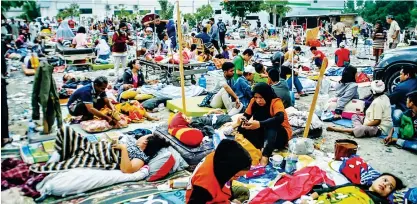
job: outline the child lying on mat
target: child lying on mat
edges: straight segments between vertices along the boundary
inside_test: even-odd
[[[345,128],[328,127],[327,130],[332,131],[339,132],[343,132],[352,134],[356,137],[373,137],[383,135],[387,135],[389,131],[392,127],[391,110],[391,106],[389,98],[384,94],[385,86],[384,82],[380,80],[376,80],[371,83],[371,88],[373,96],[373,100],[369,108],[366,110],[365,117],[360,116],[356,114],[352,116],[352,121],[354,128],[344,129]]]
[[[349,184],[322,189],[314,189],[314,193],[310,195],[310,197],[302,200],[301,204],[316,203],[311,200],[317,200],[316,204],[317,203],[325,203],[323,204],[332,203],[348,203],[363,204],[376,203],[387,204],[390,202],[386,199],[392,192],[398,189],[404,188],[403,182],[400,179],[393,175],[388,173],[384,173],[373,182],[371,186],[358,186],[360,185]]]
[[[389,133],[389,135],[383,140],[386,145],[396,144],[402,148],[417,152],[417,91],[413,91],[407,95],[407,102],[406,104],[408,109],[401,117],[399,127],[393,127]]]

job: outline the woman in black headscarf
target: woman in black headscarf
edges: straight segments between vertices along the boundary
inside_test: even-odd
[[[272,88],[267,83],[257,83],[253,90],[254,97],[251,100],[242,118],[239,118],[238,122],[241,126],[237,130],[257,148],[262,149],[263,147],[262,158],[259,164],[266,166],[268,162],[268,158],[272,153],[274,149],[281,149],[285,147],[292,135],[292,130],[283,104],[281,99],[277,97]]]
[[[224,139],[220,142],[215,151],[206,156],[196,168],[191,179],[186,191],[186,203],[189,204],[216,203],[229,203],[230,200],[237,199],[240,203],[249,198],[249,193],[248,189],[241,190],[243,189],[236,190],[235,188],[231,189],[231,182],[241,176],[245,175],[250,168],[252,161],[249,154],[240,144],[233,140]],[[240,199],[238,197],[246,197]]]

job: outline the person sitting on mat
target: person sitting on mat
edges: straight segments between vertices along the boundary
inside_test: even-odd
[[[391,110],[391,105],[388,97],[384,94],[385,88],[385,84],[380,80],[376,80],[371,83],[371,88],[373,96],[373,100],[366,112],[364,117],[354,114],[352,117],[353,128],[346,129],[344,128],[328,127],[327,130],[332,131],[349,133],[354,135],[356,137],[371,137],[383,135],[388,135],[388,134],[392,127]]]
[[[286,80],[281,78],[280,75],[279,70],[277,69],[272,69],[268,71],[268,76],[271,82],[271,86],[278,98],[280,98],[282,101],[285,109],[286,108],[293,106],[293,103],[291,98],[290,91],[287,84]]]
[[[283,149],[287,145],[289,140],[292,136],[292,131],[282,100],[276,96],[272,88],[267,83],[257,83],[253,89],[254,96],[251,100],[243,116],[238,119],[238,124],[241,125],[237,130],[258,149],[262,149],[263,147],[262,158],[260,164],[264,166],[268,165],[268,158],[271,156],[274,149]]]
[[[337,105],[335,111],[334,120],[341,119],[341,115],[343,111],[345,106],[353,99],[358,99],[359,97],[358,90],[358,86],[356,82],[356,79],[357,71],[356,67],[350,66],[348,66],[343,70],[342,77],[338,84],[336,86],[336,97],[338,98],[337,103]]]
[[[246,107],[253,96],[252,94],[251,85],[253,81],[254,77],[254,75],[256,72],[254,67],[250,65],[244,68],[243,76],[239,77],[238,79],[234,85],[234,91],[238,97],[243,106],[242,108]]]
[[[213,108],[221,108],[225,107],[229,115],[234,115],[240,112],[243,107],[239,99],[239,98],[233,90],[235,82],[233,79],[234,69],[234,64],[230,62],[225,62],[222,66],[224,77],[218,79],[212,92],[214,95],[209,105]]]
[[[308,199],[302,199],[301,204],[311,203],[312,200],[316,200],[320,203],[345,203],[366,204],[370,203],[387,204],[390,202],[387,198],[390,194],[396,190],[401,189],[405,187],[402,180],[392,174],[388,173],[382,173],[370,186],[364,185],[356,185],[351,183],[343,185],[337,186],[321,189],[313,189],[314,193],[312,193]]]
[[[255,84],[261,82],[268,83],[268,73],[266,71],[265,66],[261,63],[256,63],[256,61],[253,65],[253,68],[254,66],[256,72],[253,80]]]
[[[416,152],[417,152],[417,91],[413,91],[407,95],[407,106],[408,110],[407,110],[402,114],[400,122],[397,127],[394,123],[394,127],[391,130],[388,135],[384,140],[385,145],[389,145],[394,144],[402,148]]]
[[[316,50],[318,49],[314,46],[310,48],[310,50],[312,53],[313,54],[312,61],[314,61],[315,65],[320,69],[322,65],[324,58],[326,57],[324,53],[318,50]]]
[[[185,203],[190,204],[217,203],[230,203],[231,200],[234,203],[241,203],[249,199],[249,188],[233,186],[232,182],[241,176],[245,175],[251,166],[252,160],[248,152],[240,144],[233,140],[224,139],[220,142],[215,151],[209,154],[198,164],[191,177],[186,190]]]
[[[113,118],[104,114],[99,111],[106,106],[114,112],[115,108],[108,98],[105,91],[108,85],[108,81],[106,77],[100,76],[95,79],[91,84],[84,86],[76,90],[70,97],[68,101],[67,105],[69,112],[72,116],[83,116],[81,120],[90,120],[94,118],[94,116],[101,118],[108,121],[108,122],[112,122]],[[114,121],[117,125],[117,121]]]

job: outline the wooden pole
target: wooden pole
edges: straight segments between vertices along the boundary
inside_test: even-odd
[[[181,26],[181,22],[179,6],[179,1],[177,1],[177,30],[179,46],[179,65],[180,73],[181,87],[182,101],[183,109],[183,113],[185,114],[187,113],[186,108],[185,87],[184,89],[185,82],[184,81],[184,76],[183,57],[182,53],[183,49],[182,44],[183,43]]]
[[[316,86],[315,92],[313,98],[312,104],[311,104],[307,121],[303,136],[305,139],[308,135],[309,131],[315,108],[319,93],[321,82],[322,84],[323,77],[326,70],[326,68],[325,67],[321,67],[317,85]],[[322,63],[326,65],[327,68],[327,62],[324,62],[328,60],[329,59],[324,59]]]

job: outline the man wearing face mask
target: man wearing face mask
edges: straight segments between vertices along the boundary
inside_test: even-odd
[[[157,36],[161,36],[161,35],[166,28],[166,24],[167,25],[169,21],[167,20],[161,20],[159,15],[156,15],[154,20],[146,22],[143,24],[145,27],[149,27],[148,26],[155,30]],[[161,40],[163,39],[158,39]]]
[[[142,51],[145,52],[154,52],[158,50],[160,50],[161,43],[158,37],[154,34],[153,35],[153,31],[151,27],[147,27],[145,30],[145,35],[147,36],[143,39],[142,44]]]
[[[130,40],[128,35],[127,32],[127,26],[126,24],[122,22],[119,26],[119,30],[114,33],[112,39],[113,41],[112,54],[114,58],[114,62],[116,75],[116,80],[118,79],[119,75],[119,68],[121,62],[123,70],[127,69],[126,68],[127,61],[127,45],[133,45],[133,41]]]

